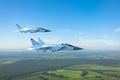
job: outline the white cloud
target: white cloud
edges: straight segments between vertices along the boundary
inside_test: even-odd
[[[101,39],[86,39],[83,38],[79,39],[79,41],[75,43],[77,45],[84,48],[85,49],[90,49],[103,50],[120,50],[120,43],[118,42],[113,41],[109,40]]]
[[[120,32],[120,27],[116,29],[115,28],[114,32]]]

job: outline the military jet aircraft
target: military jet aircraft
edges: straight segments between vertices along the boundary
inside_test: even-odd
[[[33,28],[24,28],[21,26],[17,24],[16,25],[18,30],[14,32],[28,33],[29,32],[30,33],[43,32],[50,32],[52,31],[44,28],[39,27],[37,28],[35,28],[31,29]]]
[[[52,51],[53,52],[66,50],[70,51],[77,50],[83,50],[83,48],[77,47],[70,44],[45,44],[39,37],[37,42],[36,40],[35,42],[35,40],[31,38],[32,46],[31,48],[38,51],[44,51],[42,52],[48,51]]]

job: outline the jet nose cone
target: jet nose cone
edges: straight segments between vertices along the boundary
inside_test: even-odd
[[[74,47],[74,50],[83,50],[83,48],[78,47]]]
[[[51,30],[45,30],[45,32],[51,32]]]

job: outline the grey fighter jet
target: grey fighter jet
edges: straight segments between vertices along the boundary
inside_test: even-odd
[[[35,28],[31,29],[33,28],[21,28],[23,27],[17,24],[16,25],[18,30],[14,32],[28,33],[29,32],[30,33],[43,32],[50,32],[52,31],[44,28],[39,27],[37,28]]]
[[[55,52],[58,51],[62,51],[66,50],[70,51],[77,50],[83,50],[83,48],[77,47],[70,44],[45,44],[39,37],[37,42],[36,40],[35,42],[35,40],[31,38],[32,46],[31,48],[38,51],[44,51],[42,52],[49,51]]]

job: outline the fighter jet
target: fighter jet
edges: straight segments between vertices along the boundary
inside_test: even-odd
[[[17,24],[16,25],[18,30],[14,32],[28,33],[29,32],[30,33],[43,32],[50,32],[52,31],[44,28],[42,28],[40,27],[32,29],[30,28],[24,28],[21,26]]]
[[[47,51],[57,52],[58,51],[64,51],[69,50],[67,51],[79,50],[83,50],[83,48],[77,47],[70,44],[45,44],[39,37],[37,42],[36,40],[35,42],[35,40],[31,38],[32,46],[31,48],[34,50],[46,52]]]

